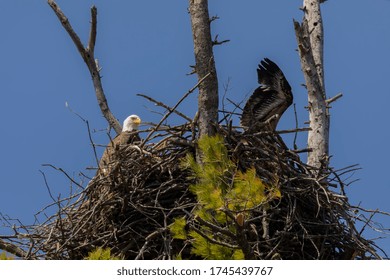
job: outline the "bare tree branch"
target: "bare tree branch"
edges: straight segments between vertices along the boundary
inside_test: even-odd
[[[109,108],[107,100],[104,93],[98,67],[94,57],[94,53],[97,31],[97,10],[94,5],[91,9],[91,27],[88,45],[85,49],[79,37],[73,29],[68,19],[65,15],[61,10],[54,0],[48,0],[48,3],[55,13],[60,21],[65,30],[66,30],[73,41],[89,70],[92,78],[98,104],[104,116],[110,125],[116,132],[118,134],[121,132],[122,128],[118,121],[111,112]]]
[[[92,53],[94,53],[94,49],[96,41],[97,31],[97,9],[94,5],[91,9],[91,24],[89,40],[87,50]]]
[[[147,136],[142,142],[141,147],[148,141],[154,132],[158,130],[162,123],[168,118],[170,114],[176,110],[176,109],[181,103],[183,101],[197,88],[201,86],[204,81],[210,76],[210,73],[207,73],[204,77],[199,80],[197,84],[186,93],[183,96],[172,108],[168,109],[168,111],[163,117],[160,121]]]
[[[66,103],[66,107],[68,108],[70,112],[74,114],[79,118],[86,124],[88,132],[89,139],[92,147],[93,149],[94,157],[97,167],[99,164],[99,160],[97,155],[96,146],[97,146],[94,142],[92,138],[91,130],[90,128],[89,121],[81,116],[81,115],[72,109],[68,103],[67,101]]]
[[[304,17],[307,21],[309,34],[310,44],[315,65],[319,79],[322,89],[322,93],[325,99],[324,71],[323,64],[323,54],[324,36],[323,25],[320,6],[320,0],[304,0]]]
[[[211,74],[209,76],[204,82],[199,85],[198,108],[199,114],[199,136],[206,135],[213,135],[215,131],[214,125],[218,123],[218,83],[213,52],[213,45],[210,28],[210,19],[208,9],[208,0],[189,0],[189,7],[194,45],[194,51],[196,64],[195,69],[199,81],[209,73]]]
[[[326,104],[328,105],[336,101],[344,95],[341,93],[340,93],[335,96],[326,100]]]
[[[155,103],[155,105],[162,107],[177,114],[178,115],[183,118],[190,122],[194,121],[193,120],[187,116],[177,110],[171,110],[173,109],[162,102],[159,101],[149,96],[142,94],[138,94],[136,95],[144,98],[154,103]]]
[[[310,125],[311,129],[308,134],[308,148],[313,150],[308,155],[307,164],[318,168],[322,167],[327,168],[329,157],[329,132],[330,118],[326,101],[326,96],[324,83],[323,64],[323,27],[320,6],[320,0],[304,0],[304,5],[303,9],[304,13],[302,24],[294,21],[294,25],[298,46],[301,63],[301,67],[304,75],[308,92],[308,103]]]
[[[222,45],[222,44],[230,42],[230,41],[229,39],[220,41],[218,39],[218,34],[217,34],[212,42],[213,47],[215,45]]]
[[[27,253],[23,250],[21,249],[17,246],[11,243],[6,242],[1,239],[0,240],[0,249],[10,253],[16,256],[21,258],[25,258],[27,255]]]

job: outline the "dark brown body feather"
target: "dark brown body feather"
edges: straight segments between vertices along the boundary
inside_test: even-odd
[[[110,171],[113,165],[118,159],[118,155],[120,148],[130,144],[138,144],[141,140],[140,135],[139,137],[138,131],[125,131],[116,136],[108,145],[103,154],[99,163],[99,170],[102,174],[107,175]]]
[[[246,130],[254,132],[267,127],[274,131],[281,116],[285,111],[293,102],[293,97],[290,86],[283,73],[279,67],[273,62],[266,57],[259,65],[257,70],[258,76],[258,82],[260,85],[249,98],[243,110],[241,121],[241,125]],[[270,120],[269,125],[263,125],[268,120]]]

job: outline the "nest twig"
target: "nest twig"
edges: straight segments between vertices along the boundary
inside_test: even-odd
[[[85,189],[69,198],[56,202],[52,206],[58,207],[57,214],[49,217],[43,223],[23,228],[29,232],[8,237],[9,240],[15,240],[29,252],[24,258],[69,259],[84,259],[95,247],[106,247],[126,259],[171,259],[179,254],[184,258],[189,259],[200,258],[191,252],[191,242],[173,239],[168,226],[177,218],[185,216],[189,227],[199,231],[202,222],[191,214],[197,203],[195,196],[190,192],[188,187],[195,183],[179,165],[180,160],[188,153],[194,154],[196,145],[191,124],[175,128],[169,127],[158,129],[164,136],[160,142],[145,143],[142,148],[131,145],[121,148],[118,152],[116,163],[108,175],[99,175],[92,179]],[[248,258],[261,259],[382,259],[374,242],[365,239],[355,225],[356,217],[356,207],[351,207],[343,190],[341,176],[356,168],[356,165],[338,172],[331,169],[320,178],[315,177],[318,172],[300,161],[299,155],[288,149],[279,135],[270,133],[244,134],[235,130],[228,126],[218,126],[218,133],[223,135],[231,157],[242,171],[255,166],[257,175],[266,183],[277,184],[282,194],[281,199],[273,203],[266,209],[260,207],[251,209],[251,219],[245,221],[235,243],[212,240],[233,248],[242,248]],[[228,233],[226,229],[215,227],[211,229],[221,235]],[[328,182],[332,182],[334,189],[329,188]],[[366,223],[370,227],[370,217]]]
[[[341,178],[356,170],[358,166],[351,166],[336,170],[329,168],[319,174],[318,170],[301,162],[297,151],[289,150],[279,134],[303,131],[307,129],[298,129],[274,133],[266,131],[251,134],[238,132],[231,124],[231,112],[224,112],[226,125],[219,124],[216,130],[224,139],[230,157],[240,171],[255,167],[257,175],[264,183],[277,186],[281,193],[281,199],[271,202],[267,208],[260,206],[248,209],[250,219],[241,221],[236,234],[232,234],[229,229],[212,224],[192,214],[197,204],[196,196],[188,190],[190,185],[196,183],[187,170],[183,169],[179,163],[189,153],[196,154],[196,120],[185,123],[174,127],[161,124],[172,114],[184,115],[174,108],[159,102],[158,105],[168,110],[159,124],[153,124],[141,146],[131,145],[120,148],[116,153],[115,160],[109,173],[104,175],[100,173],[91,180],[85,189],[62,169],[50,166],[63,173],[80,192],[71,194],[68,198],[58,199],[41,211],[41,216],[50,207],[57,207],[57,213],[31,226],[12,226],[15,235],[0,236],[0,249],[18,248],[11,252],[24,259],[83,259],[96,247],[109,247],[112,252],[126,259],[171,259],[180,256],[186,259],[200,258],[192,252],[191,241],[174,239],[168,227],[176,218],[185,217],[188,227],[213,243],[230,248],[241,249],[247,259],[379,259],[383,258],[377,251],[388,256],[372,241],[367,240],[361,235],[365,227],[373,227],[372,219],[375,214],[390,215],[377,210],[373,211],[350,205],[344,189],[348,184]],[[203,232],[205,228],[218,235],[218,240]],[[365,224],[360,232],[355,225],[356,220]],[[234,213],[226,211],[226,215],[236,220]],[[7,217],[0,218],[11,225]],[[363,213],[370,214],[367,219]]]
[[[0,248],[24,259],[82,259],[97,247],[106,247],[126,259],[172,259],[179,255],[185,259],[199,258],[191,249],[191,240],[177,240],[172,237],[169,226],[177,217],[185,217],[188,227],[211,242],[232,249],[241,249],[246,259],[381,259],[380,251],[387,257],[375,243],[362,237],[362,232],[367,227],[373,227],[372,219],[375,214],[390,214],[375,210],[366,210],[358,206],[351,206],[343,188],[349,184],[344,182],[342,176],[356,170],[356,165],[336,171],[328,167],[320,172],[301,162],[298,153],[306,150],[289,150],[278,133],[263,132],[254,134],[241,133],[233,128],[230,121],[235,112],[223,108],[225,126],[219,125],[216,129],[224,138],[230,156],[240,171],[255,167],[257,176],[266,183],[277,186],[281,193],[281,199],[270,202],[267,208],[261,206],[250,208],[247,221],[226,210],[226,215],[237,222],[237,231],[234,235],[228,228],[211,223],[193,215],[193,211],[197,204],[196,196],[188,190],[190,185],[196,183],[178,164],[188,153],[196,153],[196,122],[177,110],[180,103],[200,85],[211,73],[199,80],[198,84],[184,95],[175,106],[171,107],[144,95],[140,95],[168,111],[157,125],[153,125],[146,137],[139,146],[129,145],[118,150],[111,171],[105,175],[99,174],[90,181],[85,189],[62,169],[51,166],[64,174],[79,191],[66,198],[55,198],[51,195],[53,202],[38,213],[46,219],[43,223],[37,220],[34,225],[27,226],[0,214],[0,219],[14,233],[6,236],[0,236]],[[118,134],[122,129],[109,110],[100,79],[100,68],[94,57],[97,20],[97,10],[93,6],[91,10],[91,30],[88,45],[84,46],[55,1],[49,0],[50,5],[71,37],[92,75],[98,100],[104,115]],[[172,127],[162,125],[173,112],[188,122],[180,126]],[[55,206],[55,214],[46,216],[45,211]],[[365,224],[360,231],[355,225],[356,220]],[[213,232],[219,239],[203,232],[205,228]],[[238,109],[239,105],[229,100]],[[296,132],[306,130],[295,128]]]

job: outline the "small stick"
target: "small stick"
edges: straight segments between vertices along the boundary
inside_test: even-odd
[[[335,96],[326,100],[326,104],[328,105],[334,102],[343,96],[343,95],[344,94],[340,93]]]
[[[153,98],[143,94],[138,94],[136,95],[144,98],[154,103],[158,106],[162,107],[168,110],[168,111],[170,110],[190,122],[192,122],[192,119],[180,112],[176,110],[172,110],[172,108],[165,104],[161,102],[154,99]]]
[[[142,142],[140,146],[142,148],[147,141],[148,141],[151,136],[161,125],[169,116],[181,103],[185,99],[197,88],[198,88],[201,83],[209,76],[210,76],[210,72],[203,77],[203,78],[199,80],[197,84],[186,93],[183,96],[176,104],[176,105],[169,109],[168,111],[163,117],[160,121],[155,127],[147,136]]]

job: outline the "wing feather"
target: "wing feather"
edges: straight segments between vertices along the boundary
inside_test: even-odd
[[[257,70],[258,76],[258,81],[261,86],[255,90],[248,100],[243,110],[241,121],[242,126],[247,129],[256,126],[256,124],[262,123],[277,113],[280,117],[288,107],[292,104],[293,98],[291,91],[291,88],[282,71],[276,64],[266,57],[259,65]],[[277,118],[275,125],[276,125],[279,118]]]

